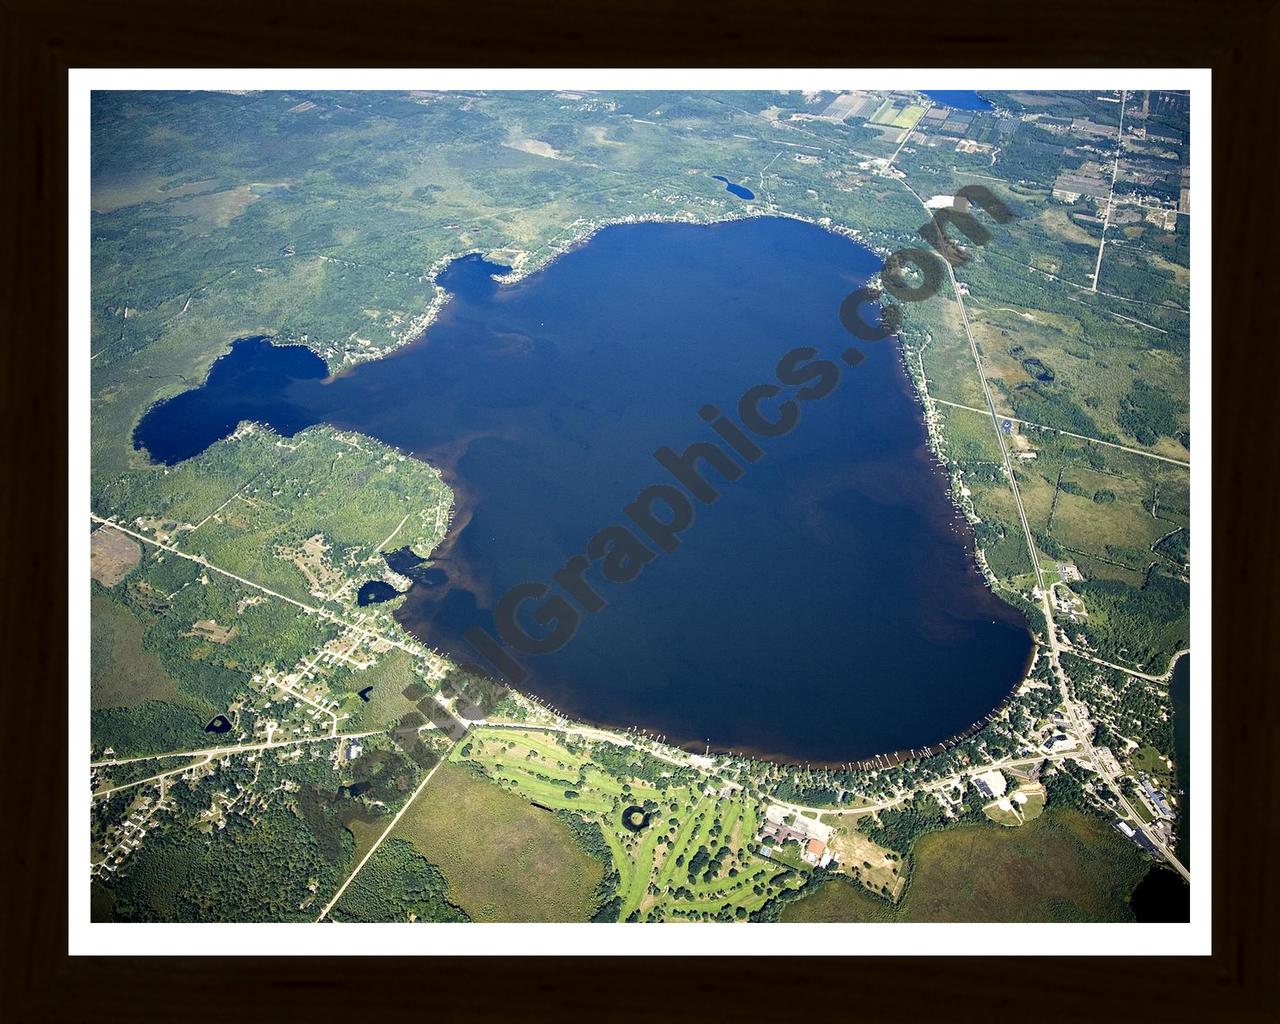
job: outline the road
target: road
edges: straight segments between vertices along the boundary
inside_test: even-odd
[[[1179,658],[1191,652],[1189,648],[1178,651],[1172,657],[1168,668],[1162,675],[1155,675],[1144,673],[1133,668],[1109,662],[1098,658],[1067,645],[1064,649],[1066,653],[1074,657],[1107,667],[1148,681],[1163,683],[1170,680]]]
[[[391,821],[387,827],[379,836],[317,917],[316,923],[322,922],[342,896],[350,884],[373,855],[409,808],[423,791],[439,768],[447,759],[452,748],[430,770]]]
[[[1003,415],[1004,419],[1039,429],[1052,431],[1058,434],[1117,449],[1137,455],[1177,465],[1189,469],[1190,463],[1147,451],[1051,427],[1009,415]],[[981,413],[985,411],[971,406],[940,399],[934,397],[933,402],[951,407]]]
[[[425,649],[375,631],[360,623],[352,622],[326,609],[310,605],[240,576],[220,567],[201,556],[185,552],[173,544],[165,543],[123,526],[115,521],[90,513],[90,519],[100,525],[114,529],[142,542],[196,563],[213,572],[231,579],[247,587],[289,603],[307,612],[373,639],[420,657],[428,653]]]
[[[1003,467],[1012,491],[1027,545],[1030,552],[1038,588],[1044,594],[1046,589],[1041,568],[1012,465],[1003,430],[1000,426],[1000,418],[996,410],[990,386],[985,374],[977,344],[973,334],[961,290],[950,261],[942,259],[961,315],[961,319],[982,388],[987,412],[991,418],[1000,450]],[[930,211],[922,198],[904,179],[902,183],[929,216]],[[1049,605],[1045,597],[1045,606]]]
[[[943,259],[958,307],[987,408],[1000,449],[1003,465],[1012,492],[1036,579],[1042,612],[1045,618],[1050,667],[1057,682],[1064,713],[1069,721],[1069,732],[1084,749],[1075,759],[1085,761],[1112,789],[1125,812],[1140,827],[1144,824],[1121,790],[1118,782],[1119,776],[1110,772],[1092,746],[1091,733],[1080,720],[1078,707],[1071,697],[1069,681],[1060,663],[1060,648],[1049,591],[1045,584],[1038,552],[1030,528],[989,384],[967,314],[962,293],[950,261]],[[1164,842],[1145,828],[1145,833],[1167,862],[1189,882],[1190,872]],[[928,213],[923,200],[904,179],[903,184]]]
[[[201,767],[207,764],[212,760],[212,756],[207,756],[194,763],[185,763],[179,767],[155,774],[149,777],[100,790],[94,791],[93,796],[95,800],[119,791],[157,781],[163,778],[184,772],[189,769]]]
[[[813,817],[823,814],[857,814],[874,812],[891,808],[910,798],[919,790],[929,793],[950,789],[959,783],[962,775],[970,775],[987,771],[1029,767],[1048,761],[1061,761],[1079,757],[1078,749],[1031,756],[1012,757],[969,767],[964,770],[935,780],[922,786],[912,788],[879,801],[856,806],[836,807],[810,807],[771,797],[766,798],[769,803],[783,807],[790,811]]]
[[[1102,231],[1094,274],[1092,291],[1097,292],[1099,283],[1100,271],[1106,239],[1106,235],[1114,199],[1115,186],[1118,175],[1118,164],[1123,146],[1123,132],[1125,108],[1128,93],[1122,90],[1119,124],[1116,142],[1116,153],[1113,165],[1113,171]]]
[[[345,733],[277,741],[268,741],[244,744],[216,746],[194,750],[174,751],[157,754],[123,758],[108,758],[90,762],[90,768],[127,764],[173,757],[198,757],[206,755],[215,756],[281,748],[303,744],[349,739],[357,739],[375,735],[382,735],[384,731],[371,731],[367,732]]]

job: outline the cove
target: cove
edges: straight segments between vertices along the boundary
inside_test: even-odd
[[[326,380],[309,363],[257,339],[237,343],[199,389],[152,407],[134,440],[160,462],[186,459],[247,417],[289,434],[316,422],[361,431],[441,468],[455,492],[457,509],[449,536],[432,558],[430,583],[416,579],[395,616],[408,631],[465,663],[482,664],[461,636],[475,624],[494,632],[493,604],[517,583],[548,580],[603,527],[627,522],[623,510],[645,486],[673,480],[652,454],[718,438],[698,412],[711,404],[733,416],[739,394],[774,379],[775,363],[791,348],[810,345],[836,364],[851,340],[838,319],[841,300],[880,268],[878,257],[847,239],[794,219],[756,218],[712,225],[642,224],[609,227],[533,276],[501,287],[492,276],[505,270],[474,255],[453,261],[439,280],[453,296],[421,341]],[[568,714],[604,725],[638,727],[701,751],[705,745],[784,760],[835,764],[939,743],[985,717],[1023,677],[1032,646],[1024,618],[986,589],[973,561],[971,532],[946,495],[946,476],[927,451],[924,424],[895,342],[860,344],[864,361],[842,369],[838,388],[822,401],[803,404],[801,422],[786,437],[758,439],[764,454],[734,483],[704,472],[722,494],[681,535],[677,551],[657,556],[631,583],[608,583],[594,567],[586,577],[605,602],[554,655],[520,657],[533,676],[522,686]]]

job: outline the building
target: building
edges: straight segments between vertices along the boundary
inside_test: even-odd
[[[973,777],[973,783],[986,798],[993,799],[1004,795],[1007,789],[1007,783],[1003,774],[999,770],[993,769]]]
[[[1152,785],[1148,779],[1142,779],[1141,786],[1143,791],[1155,811],[1162,817],[1172,820],[1175,816],[1164,795]]]
[[[810,838],[807,843],[804,852],[802,855],[803,859],[810,864],[817,865],[826,851],[825,843],[820,840],[815,838]]]
[[[1132,838],[1134,842],[1151,855],[1155,857],[1160,857],[1159,852],[1146,834],[1140,829],[1134,831]]]
[[[805,833],[781,822],[768,821],[761,830],[761,837],[771,837],[776,845],[781,845],[788,841],[794,841],[799,845],[807,839]]]

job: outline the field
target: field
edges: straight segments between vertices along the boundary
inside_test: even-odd
[[[168,675],[156,654],[143,647],[143,626],[128,608],[95,588],[89,601],[92,626],[91,647],[91,708],[98,709],[135,707],[149,700],[179,702],[176,684]]]
[[[576,845],[572,832],[549,813],[476,777],[465,768],[449,762],[440,766],[430,783],[397,825],[391,838],[408,839],[427,861],[439,867],[446,880],[448,899],[477,921],[586,921],[592,913],[592,895],[603,874],[601,865]]]
[[[90,544],[90,576],[106,587],[111,587],[120,582],[141,559],[141,550],[137,542],[125,535],[113,530],[99,528],[92,533]]]
[[[983,807],[983,813],[992,821],[1003,826],[1017,827],[1037,818],[1043,813],[1046,803],[1046,793],[1044,787],[1038,783],[1021,785],[998,800],[994,800]]]
[[[959,921],[982,922],[1126,921],[1133,919],[1127,898],[1148,867],[1137,850],[1101,821],[1071,809],[1051,809],[1019,828],[999,828],[993,825],[967,825],[925,835],[915,847],[915,869],[904,900],[895,909],[843,882],[834,882],[784,908],[783,921]]]
[[[872,124],[903,128],[910,128],[914,126],[925,112],[925,107],[920,105],[891,100],[885,100],[868,121]]]
[[[838,830],[829,843],[831,850],[840,857],[840,863],[856,872],[855,879],[861,881],[864,887],[878,891],[888,890],[891,899],[897,900],[905,889],[907,881],[900,855],[874,842],[855,828],[849,818],[857,816],[835,815],[822,815],[823,822],[839,826]]]

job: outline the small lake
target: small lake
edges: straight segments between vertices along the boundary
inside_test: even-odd
[[[947,476],[928,452],[922,415],[894,342],[861,344],[859,365],[843,364],[851,339],[838,320],[841,301],[881,267],[875,254],[845,238],[790,218],[756,218],[712,225],[644,224],[609,227],[533,276],[502,287],[491,276],[506,270],[473,255],[453,261],[439,279],[453,297],[422,340],[327,380],[307,350],[242,340],[213,367],[205,386],[154,407],[137,427],[136,442],[164,462],[186,459],[249,418],[288,434],[321,421],[370,435],[441,468],[458,504],[449,535],[426,567],[394,553],[387,561],[415,582],[394,615],[407,630],[466,664],[485,664],[462,636],[475,625],[495,633],[495,605],[517,585],[547,586],[546,605],[531,600],[520,607],[520,627],[536,638],[558,623],[539,614],[579,619],[573,639],[553,653],[518,655],[531,677],[520,686],[571,715],[604,725],[639,727],[699,751],[706,746],[812,763],[836,763],[938,743],[981,720],[1020,682],[1032,649],[1025,619],[987,590],[974,564],[972,531],[947,497]],[[603,547],[585,569],[588,597],[555,575],[614,527],[636,526],[625,509],[652,487],[678,487],[654,452],[708,441],[735,462],[706,415],[738,422],[740,397],[751,390],[768,419],[782,416],[789,401],[800,421],[786,436],[757,436],[759,453],[731,483],[703,461],[693,463],[721,497],[710,504],[687,498],[691,518],[666,553],[655,540],[629,563],[634,579],[602,576]],[[837,381],[821,401],[802,398],[798,381],[783,382],[778,361],[797,346],[811,347]]]
[[[926,90],[925,94],[935,101],[939,105],[955,109],[973,111],[984,111],[993,109],[992,104],[973,91],[957,90],[950,91],[944,90],[938,90],[932,91]]]
[[[756,196],[751,190],[741,185],[734,183],[727,178],[721,175],[712,175],[713,179],[724,183],[726,190],[732,194],[744,200],[753,200]]]
[[[400,591],[390,584],[382,580],[369,580],[358,589],[357,600],[359,606],[366,606],[387,601],[399,595]]]

